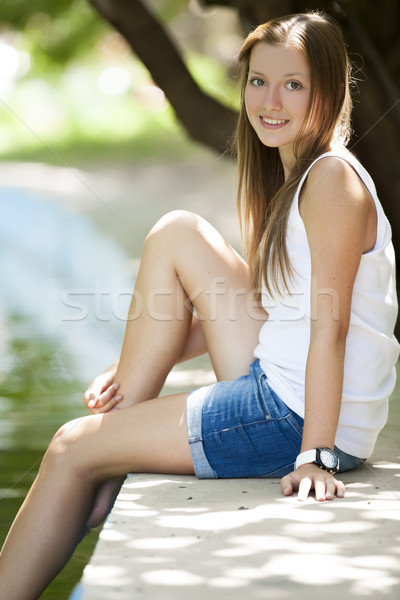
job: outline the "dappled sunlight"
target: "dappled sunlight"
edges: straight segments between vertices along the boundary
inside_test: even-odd
[[[94,582],[98,585],[102,586],[111,587],[117,585],[119,586],[128,585],[132,582],[132,578],[127,575],[126,571],[123,567],[103,565],[103,566],[94,565],[88,564],[85,569],[85,580]]]
[[[295,524],[291,523],[283,527],[283,532],[301,537],[305,535],[309,538],[314,537],[319,537],[334,534],[341,534],[352,535],[368,531],[374,528],[374,524],[363,521],[349,521],[336,521],[320,525],[316,528],[311,529],[307,523],[297,523]]]
[[[127,546],[131,548],[135,548],[145,550],[164,550],[182,548],[186,548],[198,543],[200,539],[193,537],[172,537],[170,538],[148,538],[144,540],[135,540],[128,543]]]
[[[130,88],[131,84],[131,75],[127,69],[120,67],[109,67],[103,70],[99,75],[97,79],[97,88],[103,93],[109,95],[117,95],[122,94]]]
[[[252,535],[250,536],[242,536],[230,538],[228,542],[234,546],[226,550],[216,551],[215,556],[226,556],[245,555],[250,556],[258,553],[262,551],[283,551],[292,553],[296,537],[288,535],[283,536],[259,535]],[[301,548],[296,548],[296,553],[301,554],[319,554],[326,555],[336,552],[338,548],[335,544],[327,543],[306,542]]]
[[[399,463],[385,462],[381,462],[371,465],[376,469],[399,469]]]
[[[232,574],[237,577],[241,577],[249,580],[253,579],[264,580],[269,578],[284,577],[298,583],[313,586],[325,586],[337,584],[344,581],[353,582],[360,588],[374,590],[378,581],[391,585],[395,583],[397,579],[388,577],[391,565],[386,565],[383,569],[355,564],[352,558],[342,557],[335,553],[320,554],[320,553],[301,555],[292,552],[279,556],[274,556],[263,566],[255,568],[235,568]],[[396,566],[397,571],[400,565],[398,560]],[[313,568],[309,569],[312,563]]]
[[[143,565],[154,564],[155,564],[159,566],[163,564],[167,564],[171,562],[170,558],[166,556],[161,556],[154,554],[156,555],[152,555],[138,556],[137,558],[137,562]]]
[[[6,99],[8,94],[11,90],[16,80],[25,75],[29,71],[31,64],[31,56],[26,52],[18,51],[13,45],[0,38],[0,59],[2,67],[0,73],[0,92],[2,99]]]
[[[175,508],[165,509],[166,512],[170,512],[175,513],[173,512],[192,513],[190,514],[197,513],[201,513],[207,511],[207,509],[205,508],[198,508],[192,507],[194,508],[178,507],[180,508]]]
[[[157,522],[164,527],[183,528],[190,527],[200,531],[213,531],[218,530],[223,531],[230,530],[242,527],[246,525],[272,519],[299,520],[308,523],[315,523],[327,521],[333,518],[333,514],[318,512],[320,511],[305,512],[299,515],[296,507],[280,506],[273,503],[261,505],[251,510],[239,507],[236,511],[212,511],[206,514],[198,515],[194,523],[191,516],[184,515],[178,516],[163,516]]]
[[[130,539],[128,535],[121,532],[115,530],[109,527],[105,526],[102,530],[99,537],[101,539],[110,542],[124,542]]]
[[[139,589],[142,598],[154,598],[162,586],[164,599],[176,598],[180,590],[190,590],[194,595],[206,593],[211,598],[243,599],[244,590],[249,590],[252,598],[265,598],[266,588],[274,599],[299,597],[316,598],[332,598],[340,594],[350,597],[375,597],[377,592],[389,598],[399,584],[400,556],[392,533],[400,515],[400,504],[371,466],[362,470],[357,482],[350,482],[351,473],[344,476],[348,479],[346,498],[323,503],[316,502],[314,497],[300,503],[296,497],[281,497],[278,480],[253,479],[200,481],[193,477],[146,475],[129,476],[103,532],[89,569],[84,572],[83,585],[99,600],[108,596],[105,591],[113,585],[129,593]],[[142,519],[143,513],[147,513],[151,518]]]
[[[206,582],[206,578],[195,575],[187,571],[177,570],[157,570],[143,573],[142,579],[146,582],[156,586],[163,586],[167,585],[172,586],[195,586]]]
[[[152,517],[156,516],[157,512],[155,511],[135,509],[116,509],[115,514],[115,515],[123,517],[135,518]]]
[[[247,586],[248,584],[245,579],[241,579],[236,576],[230,577],[217,577],[210,581],[209,584],[210,588],[230,589],[231,588],[242,588]]]

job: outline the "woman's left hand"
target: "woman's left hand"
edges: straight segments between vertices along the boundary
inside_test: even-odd
[[[315,498],[319,501],[332,500],[335,494],[338,497],[344,497],[345,493],[345,485],[328,472],[311,463],[300,466],[299,468],[285,476],[281,480],[281,488],[284,495],[287,496],[291,495],[294,491],[298,490],[298,500],[303,501],[307,499],[310,491],[314,489],[315,493]]]

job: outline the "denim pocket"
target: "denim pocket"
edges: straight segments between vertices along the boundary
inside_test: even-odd
[[[269,415],[269,418],[278,419],[286,418],[291,414],[291,410],[269,386],[267,380],[265,373],[263,371],[257,375],[257,381],[260,401],[262,404],[264,412]]]

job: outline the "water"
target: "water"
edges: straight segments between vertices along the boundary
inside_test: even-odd
[[[29,328],[29,322],[23,318],[12,317],[3,320],[2,327],[8,335],[5,358],[8,365],[0,385],[0,541],[1,545],[8,529],[35,476],[45,449],[53,434],[62,423],[84,412],[80,406],[81,391],[84,386],[76,377],[73,367],[69,363],[69,355],[58,346],[53,340],[31,334],[27,339],[24,332]],[[42,598],[55,599],[67,599],[74,583],[80,579],[83,568],[90,557],[97,539],[97,533],[93,533],[79,546],[70,563],[45,592]]]
[[[68,420],[88,413],[82,403],[82,395],[91,379],[118,357],[138,259],[132,261],[115,241],[99,231],[86,217],[50,197],[43,197],[29,190],[0,187],[0,500],[0,545],[4,540],[10,525],[37,472],[43,454],[57,428]],[[69,597],[92,553],[98,536],[98,529],[80,544],[69,563],[44,593],[42,598],[62,600]],[[208,359],[201,358],[187,363],[171,373],[163,393],[170,393],[209,383],[214,379]]]
[[[124,326],[122,315],[126,314],[133,278],[126,272],[127,258],[115,242],[101,234],[87,219],[50,199],[44,199],[26,190],[0,188],[0,283],[1,287],[0,304],[0,544],[4,539],[9,527],[34,478],[45,450],[53,434],[61,424],[87,412],[82,403],[82,394],[91,378],[118,357]],[[69,564],[41,597],[51,600],[68,598],[94,548],[98,536],[95,532],[79,545]]]

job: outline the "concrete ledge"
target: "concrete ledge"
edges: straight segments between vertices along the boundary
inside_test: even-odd
[[[398,598],[400,578],[399,534],[400,504],[399,484],[400,464],[383,463],[373,466],[362,466],[356,474],[346,476],[348,496],[343,500],[320,504],[311,499],[302,505],[294,498],[281,497],[277,480],[238,480],[200,481],[191,477],[141,475],[129,477],[101,534],[99,543],[82,579],[82,600],[89,600],[142,598],[148,600],[158,598],[169,600],[192,598],[224,599],[265,598],[267,592],[269,598],[339,598],[376,597]],[[388,473],[398,485],[386,486]]]
[[[379,598],[392,599],[400,597],[400,508],[399,403],[393,398],[391,419],[381,436],[373,458],[359,469],[341,476],[347,485],[346,497],[321,504],[311,498],[300,504],[294,496],[287,498],[281,495],[278,479],[198,480],[193,477],[140,474],[129,476],[104,527],[93,556],[73,597],[85,600],[156,600],[183,600],[199,598],[210,600],[293,599]]]

